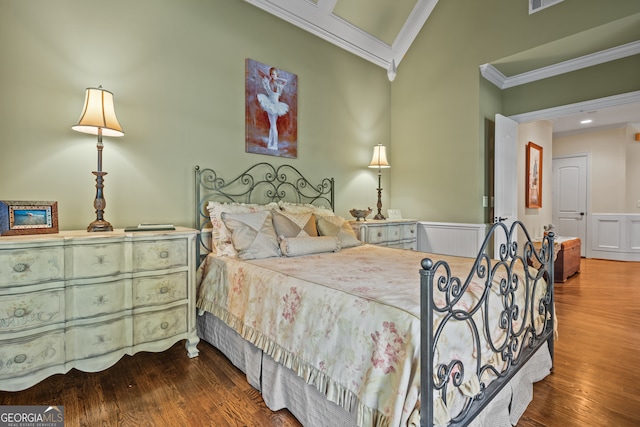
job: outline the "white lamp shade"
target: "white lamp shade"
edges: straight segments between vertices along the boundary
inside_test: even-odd
[[[72,129],[81,132],[97,135],[102,128],[102,136],[119,137],[125,135],[116,117],[112,93],[105,90],[100,86],[99,88],[87,88],[86,93],[83,111],[77,124],[71,127]]]
[[[379,144],[374,147],[372,161],[368,167],[373,168],[390,168],[387,158],[386,153],[386,148],[383,144]]]

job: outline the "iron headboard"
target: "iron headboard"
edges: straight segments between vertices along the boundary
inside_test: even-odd
[[[311,204],[334,209],[334,178],[323,178],[318,184],[313,184],[294,167],[286,164],[275,166],[265,162],[261,162],[250,167],[234,178],[227,180],[221,177],[215,170],[208,168],[201,169],[200,166],[195,166],[195,228],[200,231],[199,243],[196,251],[198,262],[200,258],[200,253],[203,248],[207,252],[211,251],[210,239],[203,238],[203,231],[211,225],[207,208],[209,201],[236,203],[266,204],[272,202],[284,201],[294,203]]]

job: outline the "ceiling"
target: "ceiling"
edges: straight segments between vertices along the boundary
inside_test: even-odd
[[[249,3],[369,61],[387,70],[389,80],[393,81],[396,75],[397,68],[439,0],[244,0]],[[482,75],[497,86],[503,88],[511,87],[586,67],[640,53],[640,14],[635,14],[572,36],[480,66]],[[553,133],[579,132],[592,128],[632,125],[640,132],[640,92],[625,96],[615,97],[519,115],[515,119],[520,122],[524,122],[544,119],[553,121]],[[592,123],[583,126],[578,122],[587,116],[592,119]]]
[[[598,107],[590,108],[586,105],[579,112],[566,114],[555,117],[547,118],[552,121],[554,136],[563,136],[585,132],[590,132],[599,129],[613,128],[618,127],[631,126],[635,132],[640,132],[640,101],[607,107]],[[592,121],[588,123],[582,123],[580,122],[587,119]]]

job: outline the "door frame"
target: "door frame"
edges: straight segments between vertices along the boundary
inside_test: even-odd
[[[552,158],[552,162],[558,159],[566,159],[582,157],[586,158],[586,165],[585,200],[586,216],[587,218],[585,226],[585,241],[581,242],[585,250],[585,258],[592,258],[591,243],[592,226],[591,211],[591,174],[592,160],[591,153],[586,152],[582,153],[575,153],[563,155],[554,155]]]

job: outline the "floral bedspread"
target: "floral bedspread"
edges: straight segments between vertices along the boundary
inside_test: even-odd
[[[337,252],[289,258],[272,258],[244,261],[233,258],[209,256],[199,269],[198,307],[217,316],[248,340],[326,394],[328,399],[349,410],[357,408],[359,426],[372,427],[419,425],[420,355],[420,261],[430,254],[366,245]],[[466,277],[473,263],[473,259],[435,255],[433,259],[447,261],[455,275]],[[448,345],[453,353],[466,344],[447,335]],[[484,285],[477,285],[477,293],[484,290]],[[490,320],[499,313],[489,313]]]

